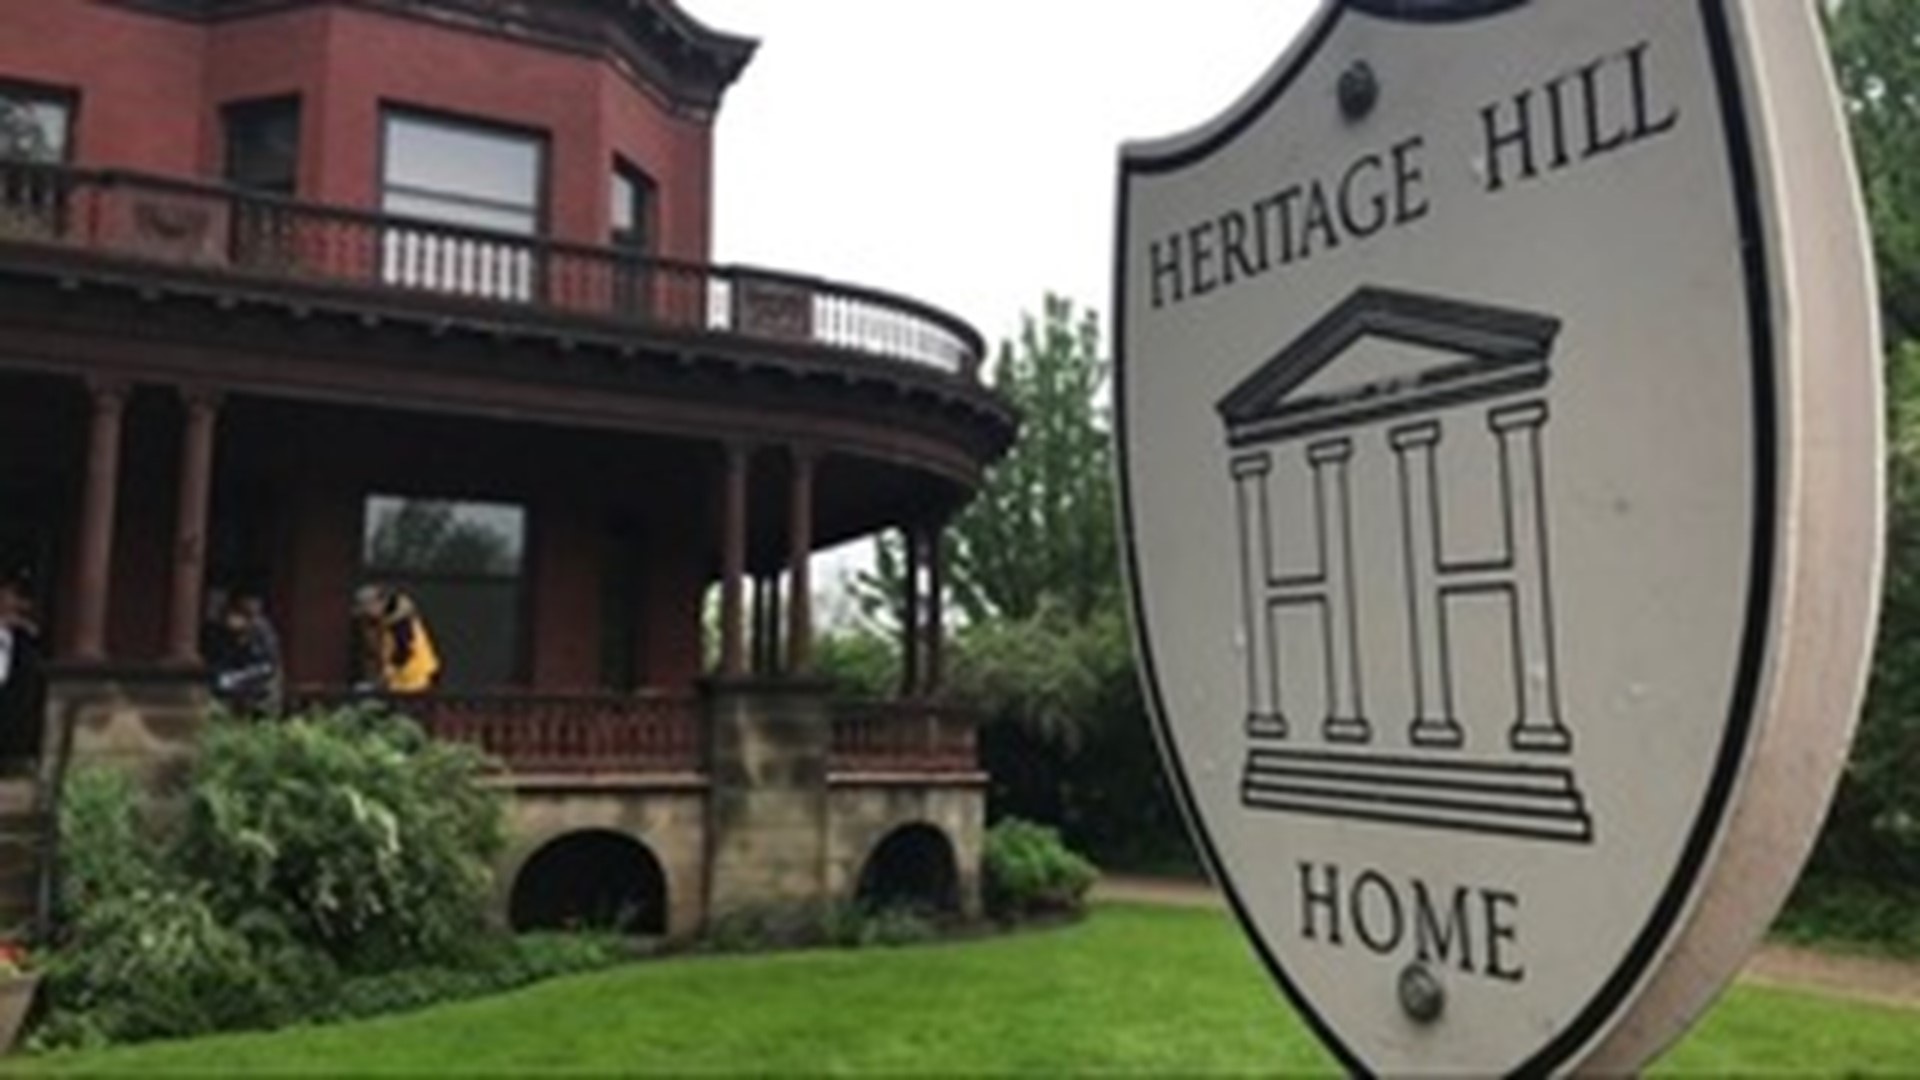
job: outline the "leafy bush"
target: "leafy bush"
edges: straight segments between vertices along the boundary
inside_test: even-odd
[[[853,627],[823,634],[816,642],[813,663],[813,674],[832,685],[835,693],[843,697],[876,699],[888,697],[897,691],[901,677],[901,660],[897,643],[891,637]]]
[[[782,949],[826,947],[855,948],[919,944],[937,939],[941,932],[937,920],[911,907],[896,905],[875,908],[853,901],[801,901],[791,903],[753,905],[732,910],[712,920],[698,947],[706,951],[725,953],[751,953]]]
[[[142,834],[140,800],[130,776],[118,770],[96,767],[75,769],[64,782],[59,808],[58,828],[62,866],[57,901],[57,915],[63,922],[77,917],[97,900],[123,897],[158,882],[159,870],[153,838]]]
[[[433,741],[407,720],[358,709],[267,724],[217,721],[207,733],[187,785],[184,812],[153,821],[128,777],[108,770],[77,769],[64,789],[60,819],[62,873],[57,947],[47,966],[48,1014],[35,1040],[41,1046],[89,1044],[284,1024],[297,1019],[355,1015],[477,993],[611,962],[605,943],[513,942],[487,932],[492,860],[503,840],[500,799],[479,782],[485,760],[469,748]]]
[[[264,913],[283,921],[297,939],[321,949],[352,971],[375,971],[445,958],[485,926],[492,860],[503,842],[501,800],[478,782],[485,760],[469,747],[427,739],[411,721],[358,709],[270,724],[220,724],[209,730],[189,783],[189,806],[178,850],[181,871],[208,886],[210,904],[222,914]]]
[[[326,1002],[313,1010],[306,1019],[330,1022],[367,1017],[503,992],[549,978],[604,969],[631,958],[631,944],[614,935],[532,934],[513,938],[494,938],[468,952],[457,964],[406,969],[380,974],[349,977],[332,990]]]
[[[257,926],[255,941],[242,929],[224,930],[210,920],[207,906],[189,893],[140,893],[94,910],[88,923],[103,932],[109,947],[67,952],[49,980],[51,1009],[32,1043],[36,1047],[96,1046],[162,1036],[184,1036],[223,1030],[280,1026],[292,1022],[336,1022],[414,1009],[506,991],[549,978],[606,969],[632,957],[631,943],[611,935],[541,934],[490,937],[467,948],[453,963],[344,977],[323,953],[300,948],[283,937],[278,946]],[[117,923],[135,918],[143,903],[153,912],[148,939],[122,930]]]
[[[1084,910],[1086,894],[1099,875],[1092,863],[1065,846],[1056,830],[1011,817],[994,825],[987,834],[983,860],[986,905],[990,914],[1002,921],[1047,914],[1074,913]]]
[[[841,937],[849,933],[846,915],[837,906],[806,901],[749,905],[729,910],[711,919],[699,945],[707,951],[726,953],[752,953],[779,949],[812,947],[838,943]]]
[[[1077,620],[1060,604],[1048,601],[1027,619],[989,621],[964,628],[956,641],[948,693],[981,713],[980,760],[990,777],[989,808],[991,817],[1019,817],[1056,826],[1075,848],[1095,855],[1104,864],[1194,872],[1197,868],[1178,806],[1160,762],[1134,662],[1127,620],[1119,610],[1108,607]]]
[[[187,1035],[284,1022],[299,1013],[312,971],[329,972],[330,965],[266,926],[233,924],[219,917],[199,890],[164,884],[90,902],[73,926],[70,944],[54,953],[48,965],[45,987],[53,1017],[45,1037],[56,1043],[87,1043]],[[279,947],[259,948],[247,932],[279,940]]]
[[[916,908],[895,906],[881,908],[867,914],[860,924],[860,934],[856,944],[861,947],[879,946],[892,947],[920,944],[935,940],[941,935],[935,920]]]
[[[1909,959],[1920,958],[1920,889],[1882,880],[1868,881],[1834,879],[1810,874],[1802,880],[1772,929],[1775,935],[1791,942],[1856,949]]]

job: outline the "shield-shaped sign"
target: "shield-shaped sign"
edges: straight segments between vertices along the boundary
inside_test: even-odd
[[[1301,40],[1239,103],[1201,130],[1123,153],[1116,299],[1124,521],[1141,652],[1164,751],[1217,876],[1282,988],[1346,1066],[1365,1071],[1527,1072],[1636,1066],[1677,1034],[1737,968],[1798,873],[1842,762],[1863,681],[1878,583],[1878,364],[1870,273],[1843,127],[1811,0],[1348,0],[1325,7]]]

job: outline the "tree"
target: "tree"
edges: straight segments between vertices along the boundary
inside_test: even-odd
[[[1920,5],[1908,0],[1847,0],[1828,11],[1828,32],[1834,64],[1845,98],[1872,229],[1887,341],[1888,527],[1882,614],[1869,696],[1857,739],[1816,857],[1816,866],[1827,875],[1878,878],[1920,885],[1920,794],[1909,778],[1920,758],[1920,174],[1911,167],[1920,157]]]
[[[1888,521],[1881,617],[1869,695],[1852,752],[1822,839],[1815,866],[1831,875],[1849,877],[1875,877],[1920,886],[1920,796],[1911,775],[1920,758],[1920,342],[1909,340],[1896,344],[1889,359],[1887,389],[1889,410]]]
[[[989,805],[995,816],[1016,816],[1060,826],[1072,843],[1102,858],[1162,866],[1187,856],[1179,814],[1158,762],[1136,672],[1121,589],[1115,512],[1109,365],[1101,352],[1097,317],[1049,294],[1038,317],[1025,318],[1018,340],[1002,344],[992,371],[993,384],[1023,415],[1019,441],[950,528],[952,590],[961,621],[950,668],[949,693],[983,715],[980,754],[990,776]],[[898,541],[878,545],[875,568],[858,583],[863,612],[898,625],[902,573]]]
[[[1846,0],[1829,10],[1828,29],[1835,68],[1847,105],[1874,238],[1887,330],[1892,345],[1920,335],[1920,171],[1912,167],[1920,158],[1920,5],[1908,0]]]
[[[1044,598],[1052,596],[1077,623],[1117,602],[1119,581],[1114,512],[1111,436],[1105,403],[1111,364],[1100,355],[1098,320],[1091,311],[1076,313],[1071,301],[1048,294],[1041,319],[1025,318],[1018,347],[1003,342],[994,370],[994,384],[1022,412],[1022,438],[956,524],[956,579],[963,609],[972,618],[991,613],[1016,620],[1037,615]]]
[[[1045,297],[1041,318],[1025,317],[1018,342],[1003,342],[992,370],[992,385],[1022,413],[1019,442],[989,476],[977,498],[958,517],[949,531],[949,577],[954,605],[969,624],[995,618],[1019,620],[1035,617],[1050,597],[1077,623],[1118,602],[1119,568],[1115,534],[1110,423],[1106,401],[1110,364],[1100,354],[1098,319],[1091,311],[1077,311],[1072,301],[1051,294]],[[855,582],[864,613],[897,623],[904,574],[898,540],[887,538],[877,544],[874,569]]]

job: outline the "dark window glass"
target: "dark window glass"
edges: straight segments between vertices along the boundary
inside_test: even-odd
[[[652,180],[642,172],[620,162],[614,171],[610,212],[612,244],[626,250],[649,254],[653,249],[654,219],[656,199],[656,188]]]
[[[541,139],[519,132],[405,113],[388,113],[385,127],[383,205],[388,212],[448,223],[533,235],[540,227],[540,191],[544,151]]]
[[[70,95],[56,91],[0,83],[0,160],[21,161],[49,164],[63,163],[69,158],[74,98]]]
[[[249,189],[290,196],[296,193],[301,125],[300,102],[296,97],[231,105],[224,112],[226,143],[226,178],[230,183]]]
[[[513,504],[411,498],[373,494],[366,504],[362,559],[365,579],[395,586],[414,598],[441,661],[440,687],[456,690],[483,689],[513,683],[519,676],[526,524],[525,509]]]
[[[616,162],[611,189],[610,224],[612,246],[620,251],[641,256],[653,255],[657,196],[654,182],[642,172],[623,162]],[[649,302],[654,283],[645,264],[638,258],[618,263],[614,273],[614,301],[616,309],[634,315],[642,315],[652,308]]]
[[[604,531],[600,597],[600,644],[603,685],[610,690],[629,691],[641,684],[641,674],[637,660],[641,641],[642,581],[644,558],[644,539],[635,521],[621,517],[608,520]]]

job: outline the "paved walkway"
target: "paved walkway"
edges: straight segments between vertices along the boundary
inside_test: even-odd
[[[1829,953],[1802,947],[1766,944],[1755,954],[1740,978],[1746,983],[1816,992],[1858,1001],[1920,1009],[1920,963]],[[1210,884],[1192,881],[1118,876],[1103,878],[1096,889],[1094,898],[1189,907],[1224,908],[1224,900]]]

